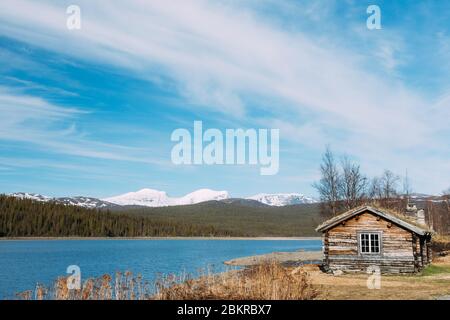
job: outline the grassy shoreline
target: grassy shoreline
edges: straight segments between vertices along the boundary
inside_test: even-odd
[[[200,237],[196,236],[190,237],[181,236],[179,237],[172,236],[168,237],[4,237],[0,238],[0,241],[23,241],[46,240],[112,240],[177,240],[252,240],[256,241],[267,240],[289,241],[298,240],[321,240],[321,237],[257,237],[210,237],[212,236],[204,237]]]
[[[370,289],[367,284],[368,274],[362,273],[335,275],[323,272],[316,263],[299,266],[284,266],[274,261],[269,261],[239,270],[232,270],[216,274],[207,272],[199,276],[179,275],[170,274],[164,275],[154,281],[154,290],[138,275],[134,275],[128,271],[116,273],[112,275],[106,274],[102,276],[85,280],[81,289],[73,291],[67,289],[67,277],[59,277],[51,287],[38,286],[34,289],[21,292],[16,295],[21,300],[166,300],[203,300],[207,299],[226,300],[256,299],[271,300],[412,300],[447,299],[450,295],[450,255],[436,258],[432,265],[419,274],[411,275],[381,275],[381,286],[379,290]]]

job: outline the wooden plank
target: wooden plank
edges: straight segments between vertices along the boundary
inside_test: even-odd
[[[423,243],[422,248],[412,232],[399,227],[382,218],[379,218],[371,213],[367,212],[347,220],[345,225],[341,224],[337,225],[326,232],[326,242],[324,242],[326,254],[326,264],[330,269],[353,270],[365,271],[364,269],[370,265],[380,265],[385,272],[391,271],[397,273],[410,273],[419,270],[425,263],[418,263],[420,257],[424,257],[428,254],[427,248]],[[360,254],[358,250],[358,233],[363,231],[372,232],[379,232],[381,235],[381,245],[382,251],[380,255],[368,255]]]

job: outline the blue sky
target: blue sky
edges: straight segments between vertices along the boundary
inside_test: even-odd
[[[346,154],[359,162],[367,176],[379,175],[386,167],[402,175],[407,168],[416,192],[437,193],[450,186],[450,6],[447,1],[276,1],[272,0],[224,1],[110,1],[107,6],[101,1],[41,1],[7,0],[0,4],[0,192],[28,191],[54,196],[73,195],[110,196],[147,187],[167,191],[170,195],[178,196],[199,188],[227,190],[234,196],[245,196],[263,192],[299,192],[315,196],[311,183],[318,179],[320,156],[328,143],[338,155]],[[259,166],[174,166],[170,159],[171,148],[170,133],[177,128],[192,128],[194,120],[202,120],[205,128],[280,128],[280,170],[276,176],[260,176]],[[376,3],[382,10],[382,30],[368,30],[366,7]],[[82,30],[68,30],[66,9],[71,3],[81,7]]]

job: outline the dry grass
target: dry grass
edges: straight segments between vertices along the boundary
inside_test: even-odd
[[[198,279],[190,279],[181,283],[173,283],[169,280],[165,279],[158,283],[158,293],[154,298],[164,300],[201,300],[214,299],[219,300],[223,299],[236,300],[305,300],[317,298],[318,293],[312,286],[307,273],[301,268],[292,269],[286,268],[274,262],[269,262],[240,271],[229,272],[216,275],[205,276]]]
[[[151,292],[149,283],[144,281],[140,275],[135,276],[130,272],[121,273],[117,272],[114,278],[107,274],[97,278],[92,278],[85,281],[80,289],[68,289],[68,285],[67,277],[59,277],[51,287],[46,287],[40,284],[37,285],[35,290],[29,290],[16,294],[16,298],[24,300],[113,300],[145,300],[151,297]]]
[[[432,248],[435,253],[439,253],[447,251],[450,251],[450,236],[446,235],[437,235],[433,236],[431,244]]]
[[[235,300],[256,300],[265,299],[269,300],[344,299],[431,299],[441,296],[450,295],[450,255],[434,258],[432,266],[425,270],[422,275],[398,276],[381,275],[381,289],[367,289],[367,274],[347,274],[336,276],[322,272],[317,265],[305,265],[301,267],[291,268],[284,267],[274,262],[269,262],[242,270],[234,270],[218,274],[214,274],[208,271],[195,278],[188,275],[177,275],[160,276],[156,283],[145,283],[140,276],[134,276],[129,272],[116,274],[114,278],[108,275],[93,279],[86,280],[80,290],[68,290],[66,278],[59,278],[52,287],[48,288],[38,285],[35,290],[24,291],[16,296],[21,299],[51,300],[55,299],[68,300],[143,300],[151,299],[168,300],[226,299]]]
[[[318,299],[337,300],[390,300],[394,299],[399,300],[422,300],[433,299],[442,296],[450,295],[450,273],[443,272],[427,275],[430,272],[425,272],[421,275],[404,275],[400,276],[390,275],[382,275],[381,280],[381,289],[368,289],[367,284],[368,274],[346,274],[339,276],[324,273],[320,271],[317,265],[311,265],[306,267],[308,270],[312,284],[318,289],[319,293]],[[450,266],[450,256],[435,258],[431,267],[447,270]]]
[[[396,217],[401,220],[414,226],[418,227],[427,231],[432,232],[428,225],[424,225],[419,223],[412,217],[405,214],[403,207],[400,209],[397,207],[392,207],[388,208],[384,206],[383,206],[377,201],[376,201],[371,204],[371,206],[380,211],[386,212],[395,217]]]
[[[143,281],[141,276],[133,276],[132,272],[117,273],[114,278],[107,274],[95,279],[89,279],[84,282],[80,290],[69,290],[67,284],[67,278],[63,277],[56,280],[53,286],[48,288],[38,284],[36,289],[22,292],[16,295],[19,299],[28,300],[144,300],[152,299],[163,300],[203,300],[208,299],[257,300],[263,299],[276,300],[297,300],[314,299],[318,294],[309,281],[308,274],[300,268],[292,269],[285,268],[274,262],[270,262],[243,270],[234,270],[218,274],[206,273],[196,278],[184,274],[180,276],[173,275],[161,276],[151,285]]]
[[[437,234],[433,236],[433,239],[440,242],[450,243],[450,235],[443,235]]]

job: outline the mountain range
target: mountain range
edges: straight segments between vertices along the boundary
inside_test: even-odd
[[[104,199],[102,200],[119,205],[133,205],[151,207],[159,207],[179,205],[183,205],[194,204],[202,202],[214,200],[218,201],[228,199],[229,195],[227,191],[216,191],[208,189],[201,189],[190,193],[181,197],[169,197],[166,192],[152,189],[143,189],[136,192],[131,192],[117,196]]]
[[[152,189],[143,189],[135,192],[131,192],[103,199],[82,196],[54,198],[39,194],[22,192],[9,194],[12,196],[23,199],[31,199],[36,201],[47,202],[52,201],[58,203],[83,207],[87,208],[108,209],[119,209],[123,207],[160,207],[190,205],[210,201],[217,201],[227,203],[237,203],[241,205],[254,206],[276,206],[276,207],[300,204],[308,204],[317,203],[318,201],[312,198],[299,193],[259,194],[244,198],[232,198],[227,191],[217,191],[209,189],[200,189],[180,197],[170,197],[166,192]]]
[[[245,199],[255,200],[264,204],[271,206],[282,206],[300,204],[308,204],[317,203],[318,201],[310,197],[307,197],[302,194],[296,193],[284,193],[280,194],[258,194]]]
[[[8,194],[11,196],[21,199],[28,199],[41,202],[55,202],[60,204],[78,206],[86,208],[95,209],[109,209],[120,208],[121,206],[105,201],[96,198],[90,197],[79,196],[69,197],[64,197],[54,198],[34,193],[19,192]]]

